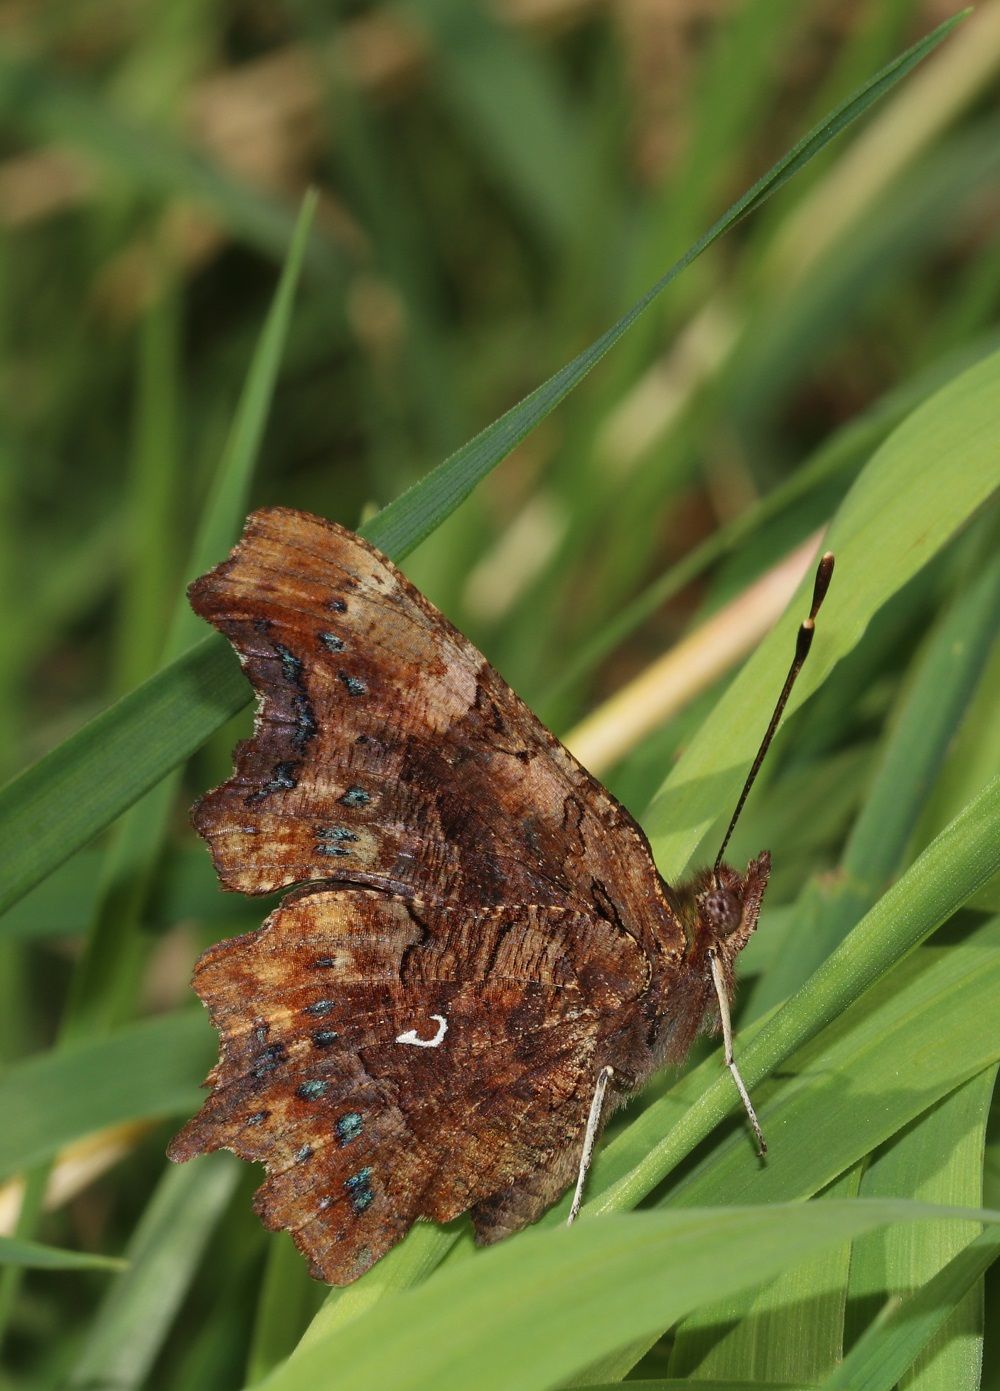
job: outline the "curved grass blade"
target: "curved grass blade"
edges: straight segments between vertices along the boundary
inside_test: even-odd
[[[880,889],[898,873],[922,810],[926,789],[933,786],[987,662],[1000,610],[1000,556],[995,533],[987,537],[992,553],[983,548],[972,576],[932,632],[893,711],[889,732],[883,741],[871,783],[847,838],[834,883],[810,883],[801,897],[795,950],[780,952],[770,969],[756,982],[748,1008],[749,1017],[761,1013],[793,994],[877,899]]]
[[[825,604],[812,653],[788,705],[785,719],[824,681],[832,666],[858,644],[871,618],[997,490],[995,404],[1000,386],[1000,353],[993,353],[947,384],[906,419],[873,456],[840,506],[823,544],[837,554],[837,573]],[[729,687],[678,761],[642,820],[661,871],[670,879],[682,873],[704,836],[732,806],[763,731],[747,718],[747,711],[767,712],[781,683],[812,580],[810,575],[780,621]]]

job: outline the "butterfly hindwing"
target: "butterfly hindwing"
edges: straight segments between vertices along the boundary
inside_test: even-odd
[[[471,909],[439,906],[371,890],[313,888],[288,897],[259,931],[209,949],[197,967],[194,981],[222,1038],[220,1061],[210,1076],[213,1094],[170,1146],[176,1160],[223,1146],[268,1168],[256,1205],[267,1225],[290,1230],[321,1279],[347,1283],[381,1255],[421,1216],[444,1221],[549,1169],[570,1141],[578,1148],[596,1072],[613,1053],[646,983],[646,962],[632,940],[607,923],[567,908],[536,906]],[[549,1183],[547,1202],[560,1191]]]

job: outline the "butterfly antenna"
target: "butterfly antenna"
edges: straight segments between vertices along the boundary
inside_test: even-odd
[[[718,870],[731,837],[769,748],[794,685],[809,653],[814,635],[816,617],[828,590],[834,567],[834,554],[827,551],[820,560],[817,568],[810,612],[799,628],[794,657],[768,726],[743,787],[714,864],[714,871]]]

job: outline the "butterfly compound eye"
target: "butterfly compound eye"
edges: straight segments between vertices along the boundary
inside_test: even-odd
[[[727,935],[738,927],[742,919],[742,902],[735,893],[725,887],[716,887],[705,896],[702,906],[710,928],[720,935]]]

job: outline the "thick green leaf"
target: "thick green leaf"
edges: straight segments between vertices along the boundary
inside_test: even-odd
[[[823,1384],[823,1391],[892,1391],[917,1356],[939,1332],[953,1311],[970,1292],[1000,1254],[1000,1232],[991,1226],[967,1245],[929,1281],[906,1298],[895,1298],[852,1349],[841,1365]],[[966,1367],[978,1385],[979,1367],[973,1362]],[[941,1390],[954,1386],[953,1382],[940,1381]]]
[[[535,1231],[482,1253],[476,1261],[444,1272],[427,1286],[388,1299],[344,1329],[301,1352],[258,1386],[269,1391],[318,1391],[392,1386],[397,1391],[465,1391],[473,1384],[480,1391],[538,1391],[558,1385],[613,1349],[666,1327],[707,1299],[760,1282],[825,1248],[888,1222],[971,1216],[969,1212],[901,1202],[834,1202],[634,1214],[583,1224],[570,1231]],[[1000,1214],[975,1213],[983,1219],[1000,1221]]]
[[[706,1376],[718,1377],[728,1384],[741,1380],[770,1387],[776,1383],[815,1384],[840,1361],[843,1351],[843,1328],[852,1246],[846,1241],[783,1273],[778,1279],[759,1290],[736,1295],[722,1305],[709,1304],[686,1319],[676,1333],[670,1359],[670,1370],[679,1376],[684,1370],[697,1375],[699,1388]],[[821,1201],[856,1198],[863,1165],[859,1163],[847,1170],[822,1194]],[[788,1135],[785,1142],[796,1146],[801,1137]]]
[[[873,1159],[861,1183],[862,1197],[906,1196],[928,1201],[974,1206],[982,1201],[984,1137],[997,1071],[994,1064],[933,1107]],[[930,1224],[919,1233],[864,1238],[854,1246],[849,1291],[855,1331],[886,1299],[905,1295],[934,1278],[977,1233],[951,1224]],[[951,1312],[944,1326],[921,1355],[905,1380],[904,1391],[978,1391],[982,1336],[981,1292],[971,1292]],[[948,1053],[953,1042],[949,1031],[940,1029],[935,1019],[926,1020],[927,1037],[938,1040],[948,1038]]]

